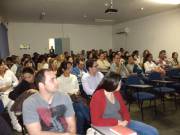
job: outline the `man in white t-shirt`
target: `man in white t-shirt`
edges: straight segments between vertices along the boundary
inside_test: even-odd
[[[92,95],[97,87],[104,76],[101,72],[98,71],[98,65],[96,61],[97,60],[95,60],[90,59],[86,61],[86,67],[88,71],[87,73],[83,74],[82,81],[83,89],[87,95]]]

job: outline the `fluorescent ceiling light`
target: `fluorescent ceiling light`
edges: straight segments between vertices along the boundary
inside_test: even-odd
[[[180,4],[180,0],[150,0],[150,1],[162,4],[172,4],[177,5],[175,4]]]
[[[111,20],[101,19],[95,19],[95,22],[100,23],[104,23],[102,22],[107,23],[111,23],[115,22],[115,20]]]

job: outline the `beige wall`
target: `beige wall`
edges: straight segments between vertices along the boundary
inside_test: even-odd
[[[48,51],[48,40],[49,38],[60,37],[66,37],[70,38],[70,49],[75,51],[73,52],[77,52],[83,49],[87,50],[92,48],[99,49],[104,48],[102,49],[107,49],[112,48],[112,26],[87,25],[64,24],[58,24],[36,23],[9,23],[8,28],[9,43],[10,53],[12,54],[21,55],[25,53],[30,53],[31,55],[34,51],[35,52],[43,53]],[[30,44],[30,49],[26,50],[21,50],[19,49],[19,45],[23,43],[27,43]]]
[[[167,50],[169,58],[170,56],[171,58],[171,53],[174,51],[178,51],[180,54],[180,9],[175,9],[177,10],[174,10],[157,14],[134,20],[113,26],[113,48],[124,47],[127,49],[131,51],[136,49],[140,50],[141,54],[144,49],[148,49],[153,52],[155,58],[156,56],[157,58],[158,52],[162,49],[163,49]],[[126,37],[126,43],[125,41],[121,42],[122,38],[121,39],[120,35],[114,34],[120,29],[125,27],[128,27],[130,31],[129,32]]]

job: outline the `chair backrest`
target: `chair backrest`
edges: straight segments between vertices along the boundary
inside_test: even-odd
[[[148,79],[151,81],[152,80],[161,80],[162,78],[160,73],[158,72],[152,72],[148,75]]]
[[[178,68],[174,68],[167,71],[167,76],[171,78],[171,77],[175,76],[180,75],[180,69]]]
[[[126,85],[135,84],[144,84],[144,83],[139,76],[135,75],[132,75],[128,76],[128,77],[126,81]]]

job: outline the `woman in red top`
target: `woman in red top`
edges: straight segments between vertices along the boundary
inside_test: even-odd
[[[94,126],[112,126],[119,125],[126,126],[131,129],[135,131],[140,135],[158,135],[158,133],[157,129],[151,126],[141,122],[135,121],[130,119],[130,116],[122,97],[119,91],[120,89],[121,79],[119,75],[113,72],[108,72],[105,76],[99,85],[97,89],[93,95],[90,104],[91,121]]]

